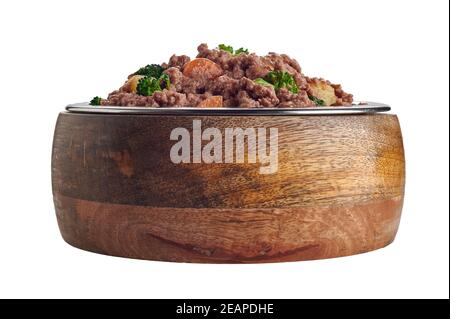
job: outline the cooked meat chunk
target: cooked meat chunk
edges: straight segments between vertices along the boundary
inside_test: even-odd
[[[306,91],[300,91],[299,93],[295,94],[284,88],[281,88],[278,93],[278,96],[280,100],[278,107],[285,107],[290,108],[297,107],[297,105],[303,105],[303,107],[312,107],[316,105],[314,103],[309,97]]]
[[[279,99],[278,99],[274,89],[272,86],[265,86],[257,84],[253,81],[245,77],[240,80],[240,84],[241,90],[247,92],[247,95],[257,102],[257,105],[263,107],[274,107],[279,103]]]
[[[175,55],[172,55],[167,66],[168,67],[176,67],[180,69],[183,69],[183,66],[190,61],[190,57],[185,55],[178,56],[174,54]]]
[[[339,106],[347,105],[352,104],[353,100],[353,95],[345,92],[342,89],[340,84],[331,84],[331,85],[334,89],[336,97],[336,101],[334,105]]]

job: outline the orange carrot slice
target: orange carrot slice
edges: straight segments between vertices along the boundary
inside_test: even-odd
[[[197,58],[192,60],[184,65],[183,74],[188,77],[196,79],[211,79],[220,76],[223,72],[220,66],[214,62],[208,59],[204,58]]]
[[[204,108],[213,107],[222,107],[223,105],[223,100],[222,96],[211,96],[199,103],[198,107],[206,107]]]

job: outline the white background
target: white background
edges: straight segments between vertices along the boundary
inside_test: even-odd
[[[197,298],[205,297],[332,298],[449,297],[449,151],[449,73],[449,31],[448,0],[425,1],[344,1],[242,1],[84,1],[0,1],[0,135],[1,139],[0,297],[102,297]],[[197,44],[207,41],[212,47],[222,42],[246,47],[260,54],[275,51],[296,57],[307,74],[321,76],[340,83],[357,98],[388,103],[399,116],[403,131],[407,163],[407,188],[402,220],[397,239],[387,248],[357,256],[319,261],[256,265],[208,265],[165,263],[123,259],[89,253],[70,247],[60,238],[53,207],[50,178],[50,160],[52,137],[57,114],[69,103],[85,101],[96,95],[104,96],[121,85],[127,75],[142,65],[167,61],[172,53],[195,55]]]

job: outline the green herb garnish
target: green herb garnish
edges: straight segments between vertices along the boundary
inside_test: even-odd
[[[170,79],[168,75],[164,73],[158,78],[147,76],[140,79],[139,80],[136,89],[136,93],[143,96],[151,96],[154,92],[159,91],[163,89],[169,89],[170,87]]]
[[[235,53],[234,52],[234,50],[232,46],[227,45],[223,44],[219,44],[218,47],[220,50],[228,52],[231,54]]]
[[[242,48],[237,49],[234,53],[234,55],[238,55],[243,53],[245,54],[249,54],[249,50],[241,47]]]
[[[295,81],[294,77],[290,74],[286,72],[282,71],[271,71],[265,76],[263,80],[273,85],[276,91],[282,88],[286,88],[287,89],[291,92],[296,94],[300,91]]]
[[[140,75],[148,77],[159,78],[160,78],[164,70],[165,69],[161,66],[157,64],[150,64],[143,67],[139,69],[139,70],[134,73],[134,75]]]
[[[232,46],[223,44],[219,44],[218,47],[220,50],[228,52],[233,55],[246,54],[250,53],[249,52],[249,50],[242,47],[236,50],[234,50]]]
[[[102,98],[98,96],[95,96],[90,102],[89,104],[93,106],[97,106],[101,105]]]
[[[314,102],[316,106],[325,106],[325,102],[323,100],[311,95],[308,95],[309,99]]]
[[[267,86],[275,87],[272,84],[261,78],[255,78],[257,79],[252,80],[256,83],[260,85]]]

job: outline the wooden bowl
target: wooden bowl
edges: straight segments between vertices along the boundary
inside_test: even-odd
[[[389,108],[371,104],[361,107],[298,109],[156,109],[71,106],[57,118],[52,157],[52,180],[54,201],[59,228],[65,241],[78,248],[109,255],[152,260],[211,263],[248,263],[294,261],[327,258],[357,254],[384,247],[393,241],[399,225],[404,194],[405,166],[401,132],[396,115],[377,113]],[[208,163],[208,152],[204,150],[207,140],[199,144],[205,155],[198,158],[198,134],[204,134],[208,127],[212,133],[220,132],[225,138],[227,129],[253,129],[258,138],[266,131],[266,155],[270,150],[269,136],[276,136],[270,128],[277,128],[277,167],[268,172],[261,169],[263,165],[258,154],[256,163],[251,163],[253,150],[263,144],[263,139],[251,148],[244,142],[244,162],[239,164],[235,153],[231,163]],[[178,141],[173,129],[189,134],[190,153],[177,152],[186,162],[174,163],[171,152]],[[228,152],[223,138],[216,151],[221,150],[223,159]],[[201,122],[201,133],[192,126]],[[235,152],[239,142],[232,140]]]

